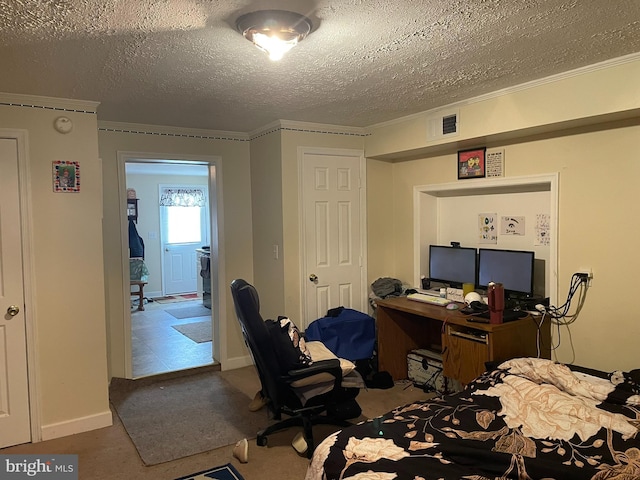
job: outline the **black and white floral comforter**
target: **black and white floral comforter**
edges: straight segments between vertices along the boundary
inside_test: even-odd
[[[368,479],[383,480],[462,479],[477,480],[510,478],[524,480],[545,479],[640,480],[640,386],[627,374],[618,371],[613,378],[600,378],[571,371],[569,367],[542,359],[523,358],[511,360],[475,380],[462,392],[400,407],[385,415],[335,433],[324,440],[316,449],[305,480],[351,480]]]

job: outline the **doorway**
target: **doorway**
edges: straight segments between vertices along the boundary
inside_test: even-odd
[[[132,154],[123,158],[126,196],[136,196],[137,210],[137,221],[132,224],[128,217],[129,229],[133,228],[143,243],[145,280],[143,304],[139,306],[133,296],[128,318],[129,346],[128,350],[131,379],[215,364],[220,341],[216,319],[219,313],[217,303],[210,304],[210,309],[203,306],[201,268],[196,250],[204,248],[212,250],[211,258],[217,258],[216,245],[212,233],[217,231],[217,204],[209,199],[216,196],[216,162],[206,158],[199,160],[176,158],[147,158],[143,155]],[[199,199],[197,203],[178,207],[175,201],[186,196]],[[127,256],[131,250],[125,245],[122,251]],[[197,327],[196,335],[187,327]],[[211,283],[217,282],[217,278],[210,278]],[[215,264],[210,271],[217,271]],[[132,271],[124,271],[128,276]]]
[[[366,239],[365,164],[363,152],[354,150],[304,148],[299,153],[301,204],[301,220],[303,257],[302,269],[303,319],[322,318],[330,308],[342,306],[366,312],[367,287],[366,282]]]
[[[22,246],[20,204],[18,176],[18,148],[16,138],[0,138],[0,164],[3,173],[0,179],[0,244],[4,247],[0,252],[0,308],[2,312],[0,319],[0,349],[4,354],[0,356],[0,448],[31,441],[31,426],[30,421],[26,345],[26,328],[22,254]]]
[[[172,185],[164,185],[159,185],[161,250],[162,292],[164,296],[179,294],[192,294],[198,290],[198,280],[202,269],[197,252],[202,249],[208,249],[210,245],[209,235],[208,192],[207,184]],[[198,174],[200,170],[195,170],[190,166],[180,167],[180,172]],[[206,179],[207,170],[205,166],[202,179]]]
[[[3,247],[0,252],[0,308],[3,313],[0,323],[0,349],[4,354],[0,356],[0,448],[41,439],[41,426],[37,409],[38,385],[35,352],[33,307],[31,239],[32,235],[31,220],[30,185],[27,166],[27,132],[22,130],[0,129],[0,164],[3,173],[0,177],[0,243]]]

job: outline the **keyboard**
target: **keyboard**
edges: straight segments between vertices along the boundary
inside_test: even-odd
[[[408,295],[407,294],[407,298],[411,300],[417,301],[434,305],[442,306],[446,306],[448,304],[453,302],[445,298],[433,296],[432,295],[417,293],[413,293]]]

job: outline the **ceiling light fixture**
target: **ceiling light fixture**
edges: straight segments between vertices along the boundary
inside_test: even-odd
[[[236,24],[238,30],[246,38],[268,54],[271,60],[279,60],[310,33],[313,24],[308,18],[300,14],[288,11],[278,10],[262,10],[243,15],[237,19]]]

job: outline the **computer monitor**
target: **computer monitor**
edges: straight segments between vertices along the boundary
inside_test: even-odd
[[[477,252],[475,248],[446,246],[430,245],[429,250],[429,277],[431,281],[443,283],[455,288],[461,288],[463,283],[476,283],[477,257]]]
[[[487,288],[489,283],[494,282],[503,284],[506,294],[512,297],[516,297],[529,296],[533,295],[534,275],[534,267],[535,253],[532,251],[527,251],[492,249],[488,249],[480,248],[478,255],[478,286],[481,288]]]

